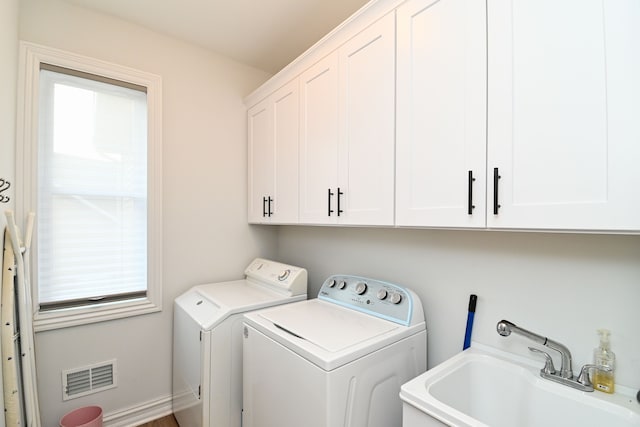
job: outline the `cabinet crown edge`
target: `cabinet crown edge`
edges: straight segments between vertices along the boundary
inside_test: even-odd
[[[277,89],[298,76],[305,70],[326,56],[363,30],[408,0],[371,0],[299,56],[277,73],[244,98],[244,104],[248,108],[260,102]]]

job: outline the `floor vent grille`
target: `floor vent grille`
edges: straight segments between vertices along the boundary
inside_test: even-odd
[[[73,399],[116,387],[116,359],[91,365],[62,372],[63,392],[63,400]]]

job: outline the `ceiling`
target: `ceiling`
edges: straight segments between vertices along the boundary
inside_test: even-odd
[[[290,62],[365,4],[369,0],[64,0],[74,4],[117,17],[205,48],[267,72],[274,74]]]

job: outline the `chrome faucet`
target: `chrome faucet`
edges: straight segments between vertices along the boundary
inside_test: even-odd
[[[551,356],[547,353],[541,350],[529,346],[529,351],[542,354],[545,358],[545,366],[541,369],[540,374],[542,377],[577,389],[583,391],[594,391],[589,376],[590,369],[597,369],[605,371],[611,371],[610,367],[589,364],[582,367],[580,374],[575,380],[572,369],[572,357],[568,348],[562,344],[519,327],[512,323],[506,320],[501,320],[496,327],[497,331],[500,335],[505,337],[509,336],[512,332],[525,337],[537,343],[545,346],[559,352],[561,356],[561,363],[560,372],[556,371]]]
[[[573,379],[572,362],[572,357],[569,349],[562,344],[519,327],[512,323],[506,320],[502,320],[497,325],[497,332],[502,336],[507,337],[513,332],[519,335],[521,335],[537,343],[545,346],[557,351],[561,354],[561,365],[559,375],[563,378]]]

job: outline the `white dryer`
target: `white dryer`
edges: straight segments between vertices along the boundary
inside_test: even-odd
[[[244,344],[243,427],[400,427],[402,423],[402,405],[399,395],[401,385],[426,370],[427,333],[421,301],[411,290],[386,282],[353,276],[340,275],[329,277],[322,285],[318,298],[245,314]]]
[[[195,286],[174,301],[173,393],[172,400],[174,414],[181,427],[240,427],[242,404],[242,315],[249,311],[306,299],[307,273],[305,269],[262,259],[255,259],[245,270],[246,279]]]

